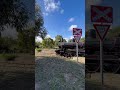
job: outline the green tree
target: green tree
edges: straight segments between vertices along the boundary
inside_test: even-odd
[[[42,48],[42,43],[40,42],[35,42],[35,48]]]
[[[37,5],[37,2],[35,5],[35,36],[39,36],[43,39],[46,37],[47,33],[47,31],[45,27],[44,26],[44,22],[41,10],[40,6]]]
[[[63,39],[63,42],[67,42],[66,39]]]
[[[45,38],[42,42],[42,47],[45,48],[54,48],[54,43],[53,39],[49,38]]]
[[[5,38],[1,37],[0,40],[0,44],[1,42],[0,47],[0,53],[4,53],[2,52],[7,53],[15,52],[15,50],[17,47],[16,48],[17,41],[11,38],[6,38],[8,37]]]
[[[107,37],[109,38],[120,37],[120,26],[116,27],[110,30],[108,30]]]
[[[84,37],[80,39],[80,42],[85,42],[85,37]]]
[[[34,28],[32,28],[24,30],[24,32],[20,32],[18,33],[18,37],[17,42],[19,43],[17,43],[19,51],[22,52],[31,53],[32,52],[33,54],[34,51],[35,41]]]
[[[68,42],[73,42],[73,39],[69,39]]]
[[[57,35],[55,38],[55,46],[58,46],[59,42],[63,42],[63,37],[61,35]]]
[[[29,18],[29,13],[25,6],[23,2],[20,2],[20,0],[1,0],[0,3],[0,32],[4,30],[5,29],[4,26],[9,26],[14,27],[19,31],[23,30],[26,26]]]

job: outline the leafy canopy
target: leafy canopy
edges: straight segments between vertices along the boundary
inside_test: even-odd
[[[9,26],[14,27],[19,31],[23,30],[24,28],[25,27],[26,27],[29,17],[28,16],[29,13],[27,9],[26,11],[26,8],[23,2],[20,2],[20,0],[1,0],[0,3],[0,31],[3,31],[5,29],[4,26]]]

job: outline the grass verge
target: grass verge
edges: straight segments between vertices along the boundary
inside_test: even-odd
[[[9,61],[10,60],[16,60],[14,59],[18,56],[14,54],[0,54],[0,59],[4,59]]]

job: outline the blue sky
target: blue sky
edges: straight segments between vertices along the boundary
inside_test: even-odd
[[[54,39],[56,35],[62,35],[63,37],[64,38],[68,40],[68,39],[72,38],[73,34],[72,36],[72,28],[74,27],[81,28],[82,30],[82,37],[85,37],[85,0],[36,0],[36,3],[41,7],[43,15],[44,21],[44,25],[46,28],[48,32],[47,38],[48,37],[50,37]]]

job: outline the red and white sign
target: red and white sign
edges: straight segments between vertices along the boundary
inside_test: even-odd
[[[93,24],[94,27],[100,39],[103,40],[105,37],[110,27],[110,25],[106,25],[98,24]]]
[[[82,35],[82,29],[74,28],[73,29],[73,35],[76,35],[81,37]]]
[[[91,5],[91,21],[94,22],[99,22],[108,23],[112,23],[113,21],[113,8],[111,7],[101,6],[97,6]]]
[[[79,43],[81,36],[76,36],[78,35],[74,36],[75,41],[78,43]]]

